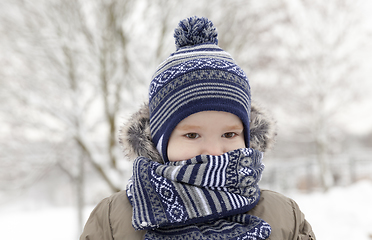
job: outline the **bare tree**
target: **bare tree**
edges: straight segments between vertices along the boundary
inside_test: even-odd
[[[141,1],[48,1],[28,2],[19,0],[8,4],[9,14],[2,15],[2,34],[5,36],[2,43],[9,55],[9,59],[1,58],[9,68],[2,68],[1,72],[5,80],[1,82],[5,88],[11,105],[7,106],[2,104],[2,108],[7,110],[6,118],[9,126],[19,125],[23,132],[23,138],[32,140],[35,136],[39,140],[71,148],[56,147],[56,155],[47,160],[52,164],[57,163],[76,184],[79,210],[79,222],[81,222],[82,208],[84,201],[83,181],[84,173],[84,161],[91,164],[113,192],[121,190],[125,186],[126,168],[117,161],[122,155],[117,140],[120,114],[131,109],[134,101],[143,89],[146,61],[139,65],[133,45],[140,45],[142,41],[132,38],[143,29],[137,29],[134,23],[142,11],[138,6]],[[59,153],[61,150],[82,153],[75,164],[62,157],[68,155]],[[19,158],[18,162],[27,161],[27,158]],[[8,141],[2,138],[2,142]],[[10,130],[9,135],[13,135]]]
[[[294,129],[288,132],[298,133],[292,136],[298,141],[305,141],[313,143],[320,170],[320,182],[324,190],[328,190],[333,184],[332,174],[329,165],[332,149],[339,139],[339,130],[336,123],[345,106],[354,102],[358,95],[359,86],[363,84],[363,79],[356,79],[359,63],[356,58],[356,53],[362,49],[362,42],[353,37],[363,35],[362,29],[358,28],[358,18],[354,8],[355,2],[345,0],[341,1],[305,1],[289,2],[287,6],[291,23],[288,28],[282,30],[282,34],[286,36],[286,41],[282,41],[284,49],[280,55],[281,59],[278,63],[279,72],[277,89],[285,98],[278,96],[279,102],[287,114],[298,117],[287,118],[287,127]]]
[[[109,175],[105,168],[111,168],[121,176],[122,172],[116,161],[120,155],[117,144],[118,113],[135,97],[136,91],[133,91],[134,86],[143,84],[143,77],[129,57],[133,53],[129,49],[129,36],[134,27],[130,24],[135,1],[54,1],[36,4],[29,4],[18,0],[16,7],[22,17],[13,24],[9,24],[8,37],[15,54],[20,60],[24,74],[14,73],[15,80],[18,84],[13,88],[14,97],[54,121],[53,124],[59,124],[65,129],[59,133],[76,142],[85,154],[88,160],[98,171],[113,191],[117,191],[121,188],[114,179],[113,172]],[[97,144],[90,140],[90,135],[100,133],[104,136]],[[27,91],[30,95],[17,94],[17,91]],[[108,159],[107,165],[100,159]],[[23,46],[19,47],[22,41]]]

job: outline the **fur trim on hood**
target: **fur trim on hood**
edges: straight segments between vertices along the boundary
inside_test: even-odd
[[[162,164],[163,161],[151,139],[148,104],[144,103],[138,111],[134,113],[126,123],[121,127],[120,132],[119,141],[124,151],[125,155],[128,159],[133,160],[139,156],[144,156]],[[254,102],[252,102],[251,110],[250,131],[250,147],[257,150],[264,152],[270,149],[274,145],[276,134],[277,136],[275,123],[271,117],[259,106]]]

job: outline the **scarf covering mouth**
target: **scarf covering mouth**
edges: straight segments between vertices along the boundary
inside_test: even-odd
[[[137,230],[147,229],[145,239],[235,239],[267,239],[271,232],[271,226],[260,218],[245,213],[253,208],[258,202],[261,194],[258,186],[264,167],[262,161],[263,153],[250,148],[241,148],[219,156],[205,155],[200,155],[188,160],[161,164],[144,157],[138,157],[133,163],[133,175],[127,186],[127,195],[133,208],[132,225]]]

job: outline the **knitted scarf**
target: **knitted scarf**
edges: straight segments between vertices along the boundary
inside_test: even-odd
[[[264,167],[261,152],[248,148],[242,148],[224,154],[220,156],[201,155],[185,161],[172,162],[161,164],[140,156],[136,159],[133,166],[133,175],[127,186],[127,195],[133,207],[132,225],[136,230],[148,229],[144,239],[237,239],[266,239],[270,235],[271,229],[269,224],[255,216],[244,214],[258,203],[260,196],[260,191],[257,184],[261,178]]]

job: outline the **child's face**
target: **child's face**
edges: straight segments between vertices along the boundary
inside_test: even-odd
[[[213,111],[203,111],[190,115],[178,124],[173,131],[169,139],[167,153],[169,161],[178,161],[190,159],[198,155],[221,155],[227,152],[240,148],[245,148],[244,132],[244,128],[240,118],[233,114],[227,112]]]

